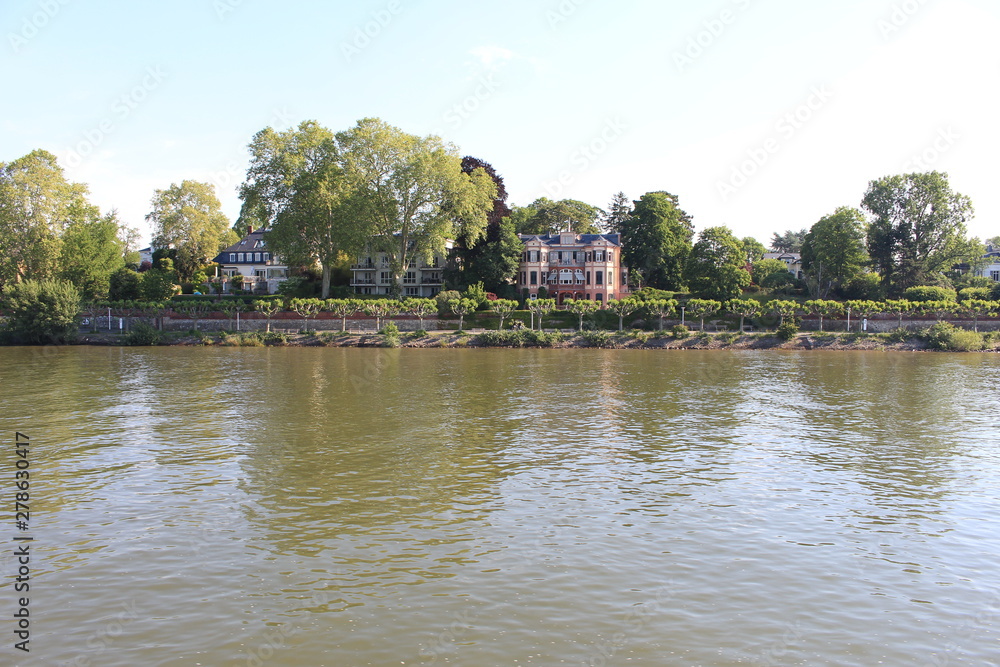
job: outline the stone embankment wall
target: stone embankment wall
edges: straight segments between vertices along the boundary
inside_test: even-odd
[[[204,332],[235,331],[237,327],[236,319],[206,318],[197,320],[197,330]],[[302,318],[272,318],[270,330],[291,333],[307,329],[307,321]],[[340,332],[343,322],[339,319],[316,318],[308,320],[308,331]],[[153,318],[139,317],[126,317],[122,318],[111,316],[110,331],[129,330],[133,322],[144,322],[157,327],[157,322]],[[352,333],[373,333],[377,331],[375,319],[349,319],[347,321],[347,332]],[[194,329],[194,320],[187,318],[177,318],[163,317],[163,331],[189,331]],[[239,331],[266,331],[268,321],[264,318],[240,317]],[[402,331],[415,331],[421,328],[418,319],[401,318],[382,321],[382,327],[390,320]],[[109,332],[109,319],[106,315],[96,318],[98,332]],[[436,319],[425,318],[423,328],[429,330],[442,328],[444,324]],[[89,320],[80,327],[83,332],[92,331],[93,325]],[[458,322],[449,322],[452,329]]]

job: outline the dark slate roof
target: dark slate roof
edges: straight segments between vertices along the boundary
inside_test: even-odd
[[[235,244],[221,251],[213,261],[217,263],[224,264],[229,263],[228,258],[228,253],[249,252],[259,252],[268,251],[265,246],[264,240],[265,230],[256,230],[246,235]],[[246,263],[254,263],[252,262],[243,262]]]
[[[603,239],[617,246],[621,245],[619,234],[583,234],[581,235],[576,235],[577,239],[576,243],[586,245],[590,244],[599,239]],[[520,235],[520,239],[524,242],[535,240],[540,241],[547,245],[558,245],[562,234],[547,234],[545,235]]]

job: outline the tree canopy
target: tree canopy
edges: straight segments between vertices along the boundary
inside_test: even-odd
[[[743,289],[751,285],[751,276],[745,268],[745,259],[742,242],[726,227],[711,227],[702,231],[692,249],[688,260],[686,273],[689,286],[693,292],[707,299],[725,301],[739,297]]]
[[[804,228],[798,231],[787,230],[783,233],[773,233],[770,245],[773,252],[800,252],[804,240],[808,230]]]
[[[946,173],[928,172],[885,177],[871,182],[861,204],[871,216],[867,234],[867,249],[873,263],[881,275],[884,285],[891,294],[898,294],[908,287],[924,284],[936,273],[950,271],[956,264],[979,261],[985,249],[978,240],[966,238],[966,224],[974,215],[971,200],[964,195],[951,191]]]
[[[525,207],[513,207],[512,218],[517,233],[537,235],[554,234],[567,230],[579,234],[596,234],[602,231],[599,224],[604,212],[600,209],[581,201],[567,199],[555,201],[542,197]]]
[[[210,262],[220,251],[238,240],[222,210],[213,185],[201,182],[185,180],[164,190],[156,190],[151,202],[152,210],[146,217],[153,227],[153,246],[161,248],[172,247],[176,249],[175,267],[182,279],[187,281],[197,271]]]
[[[864,244],[866,229],[863,213],[855,208],[841,207],[832,214],[824,217],[813,225],[806,235],[802,248],[802,265],[810,291],[816,299],[826,299],[834,287],[845,286],[862,273],[868,261],[868,255]]]
[[[635,202],[631,215],[623,221],[620,230],[624,265],[641,273],[647,285],[661,290],[678,290],[684,285],[684,269],[691,247],[691,242],[694,232],[691,217],[679,207],[677,197],[665,191],[648,192]]]

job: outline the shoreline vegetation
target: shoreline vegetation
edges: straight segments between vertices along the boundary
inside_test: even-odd
[[[962,333],[976,333],[947,325],[918,331],[905,330],[889,333],[845,332],[803,332],[785,336],[775,332],[744,333],[730,332],[688,332],[627,330],[620,332],[597,331],[523,330],[415,331],[401,332],[391,326],[376,333],[358,333],[334,331],[271,331],[218,332],[178,331],[161,333],[151,328],[138,326],[130,333],[101,332],[82,334],[73,344],[97,346],[203,346],[226,347],[330,347],[440,349],[482,348],[617,349],[705,350],[817,350],[840,351],[925,351],[1000,352],[1000,332],[977,334],[983,345],[962,345]],[[949,338],[958,332],[958,339]]]

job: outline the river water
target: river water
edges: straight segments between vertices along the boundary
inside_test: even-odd
[[[1000,356],[952,354],[583,350],[403,350],[318,348],[81,348],[0,349],[0,423],[5,440],[0,501],[13,510],[15,454],[9,443],[17,430],[31,436],[31,520],[28,534],[16,529],[11,511],[2,513],[4,638],[0,664],[129,666],[580,665],[1000,665]],[[30,654],[14,650],[14,537],[31,535]]]

